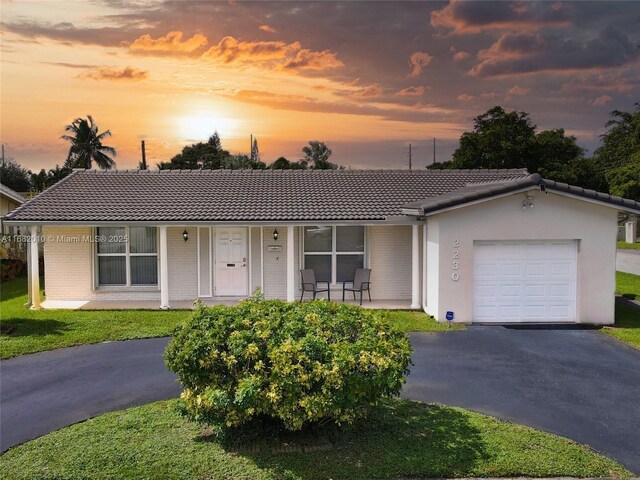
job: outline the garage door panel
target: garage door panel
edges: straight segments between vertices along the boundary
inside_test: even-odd
[[[474,244],[473,305],[474,321],[489,323],[532,322],[575,322],[577,258],[577,246],[575,241],[496,241]]]

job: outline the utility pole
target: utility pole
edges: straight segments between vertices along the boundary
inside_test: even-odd
[[[5,164],[5,159],[4,144],[2,144],[2,165],[4,168]]]
[[[145,147],[145,141],[143,140],[142,139],[141,144],[142,159],[141,166],[141,170],[147,170],[146,154]]]
[[[434,136],[433,141],[433,162],[435,165],[436,161],[436,139]]]
[[[409,147],[409,170],[412,170],[412,145],[410,142]]]
[[[250,158],[252,162],[253,160],[253,136],[254,135],[250,134]]]

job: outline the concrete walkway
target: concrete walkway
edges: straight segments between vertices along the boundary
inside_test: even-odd
[[[572,438],[618,460],[637,473],[640,469],[640,352],[594,330],[524,328],[472,327],[465,331],[433,334],[411,334],[414,366],[403,394],[407,398],[464,407]],[[179,396],[180,388],[175,376],[166,369],[162,357],[168,338],[96,344],[57,350],[2,361],[0,372],[0,448],[4,451],[10,447],[66,426],[106,412]]]
[[[619,271],[633,274],[640,275],[640,250],[622,249],[618,249],[616,257],[616,270]]]

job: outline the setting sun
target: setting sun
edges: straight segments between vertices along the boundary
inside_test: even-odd
[[[178,130],[181,137],[188,141],[204,141],[216,131],[217,131],[222,138],[230,138],[239,136],[241,133],[239,129],[241,122],[234,118],[209,115],[205,113],[198,113],[178,118]]]

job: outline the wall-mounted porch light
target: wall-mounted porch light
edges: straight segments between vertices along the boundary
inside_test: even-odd
[[[277,241],[279,236],[277,229],[274,229],[273,233],[273,237],[274,241]]]
[[[185,229],[182,234],[182,236],[185,242],[187,242],[189,238],[189,235],[187,230]]]

